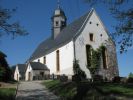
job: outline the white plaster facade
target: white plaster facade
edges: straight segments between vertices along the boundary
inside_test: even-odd
[[[65,74],[69,76],[69,75],[73,75],[73,67],[74,53],[73,45],[73,41],[71,41],[65,45],[61,47],[46,55],[45,54],[46,60],[46,64],[50,70],[50,74],[54,74],[58,75]],[[59,50],[60,54],[60,72],[57,72],[56,69],[56,51]],[[37,59],[34,60],[34,62],[38,62],[39,59],[41,63],[45,63],[42,61],[44,60],[44,56],[42,57],[41,57]]]
[[[14,72],[14,80],[19,81],[20,76],[19,71],[17,65]]]
[[[108,40],[109,36],[108,36],[106,31],[103,25],[103,24],[97,15],[95,11],[95,9],[87,22],[86,25],[80,35],[76,38],[75,43],[75,49],[76,59],[79,60],[79,64],[83,71],[85,71],[88,78],[92,78],[91,77],[89,70],[86,68],[87,64],[86,49],[86,45],[88,44],[92,46],[94,50],[95,49],[98,48],[103,43],[107,40]],[[90,41],[90,39],[89,34],[93,34],[93,40],[95,41]],[[102,33],[102,38],[101,36]],[[88,16],[89,18],[89,15]]]
[[[25,73],[25,80],[28,81],[34,80],[34,77],[36,77],[40,76],[40,74],[42,71],[47,78],[48,78],[50,74],[50,71],[48,70],[33,70],[33,69],[30,64],[31,63],[29,63]],[[38,78],[38,80],[39,80],[39,79]]]

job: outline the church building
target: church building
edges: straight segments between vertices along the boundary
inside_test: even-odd
[[[71,23],[67,25],[67,18],[64,12],[59,5],[56,10],[55,9],[54,14],[51,19],[52,23],[52,33],[50,37],[43,41],[39,45],[35,50],[29,59],[28,62],[39,62],[46,65],[50,71],[50,74],[59,75],[67,75],[70,79],[74,73],[73,72],[73,63],[74,59],[78,60],[79,62],[80,68],[86,73],[87,77],[87,78],[91,78],[91,75],[89,70],[86,66],[88,65],[88,52],[90,52],[90,46],[95,50],[101,46],[102,45],[106,46],[105,47],[102,58],[98,60],[101,60],[101,63],[99,65],[99,69],[97,74],[98,74],[110,80],[115,76],[118,76],[118,69],[116,51],[115,44],[109,35],[109,33],[102,22],[98,15],[94,9],[92,9],[88,12]]]

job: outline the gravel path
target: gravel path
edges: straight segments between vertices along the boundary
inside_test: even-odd
[[[48,91],[45,87],[46,86],[41,85],[41,81],[32,81],[28,82],[21,82],[18,87],[18,91],[16,96],[16,100],[59,100],[59,98],[52,93]]]

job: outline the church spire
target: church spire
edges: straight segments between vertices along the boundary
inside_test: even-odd
[[[60,4],[60,0],[57,0],[57,4],[58,8],[55,9],[54,14],[52,17],[52,37],[55,39],[59,34],[64,27],[66,27],[67,18],[66,17],[64,11],[61,9]]]
[[[57,7],[60,8],[60,0],[57,0]]]

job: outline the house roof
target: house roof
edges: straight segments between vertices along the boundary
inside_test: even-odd
[[[27,67],[26,64],[17,64],[19,72],[21,75],[24,75]]]
[[[47,66],[46,65],[39,62],[30,62],[30,64],[33,70],[49,70]]]
[[[92,10],[88,12],[84,15],[79,18],[70,24],[65,27],[54,40],[52,37],[51,37],[47,39],[41,43],[40,44],[37,48],[33,53],[29,60],[30,61],[31,61],[38,58],[43,56],[62,46],[66,44],[72,40],[77,34],[83,26],[86,21],[86,18],[87,20],[93,11],[93,8]]]

